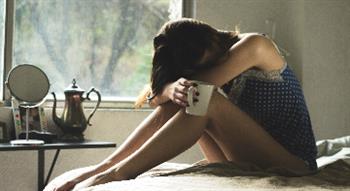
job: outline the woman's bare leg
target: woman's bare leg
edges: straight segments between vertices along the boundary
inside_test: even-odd
[[[98,172],[102,172],[125,158],[135,151],[143,144],[161,127],[180,109],[180,107],[170,102],[158,106],[145,120],[144,120],[138,126],[118,148],[118,149],[102,162],[99,164],[99,168]]]
[[[217,93],[214,92],[210,110],[208,114],[213,125],[211,129],[208,129],[213,138],[220,141],[218,144],[223,151],[226,157],[231,161],[252,163],[264,168],[279,166],[302,172],[307,172],[308,170],[307,166],[304,161],[288,152],[287,150],[276,141],[257,123],[253,119],[224,97]]]
[[[62,191],[71,190],[77,184],[80,182],[93,177],[105,171],[117,163],[125,158],[136,150],[158,130],[167,121],[180,109],[180,107],[170,102],[157,107],[132,133],[122,145],[118,147],[118,149],[105,160],[99,164],[93,167],[87,169],[74,177],[69,177],[65,180],[60,182],[50,183],[44,190],[58,190]]]
[[[291,154],[277,142],[258,124],[228,100],[218,93],[214,91],[207,116],[201,117],[189,115],[185,113],[184,109],[180,110],[171,118],[138,149],[107,172],[107,176],[97,176],[93,184],[99,184],[114,180],[121,180],[133,178],[157,165],[170,159],[181,153],[193,145],[202,136],[209,121],[215,124],[212,132],[216,133],[222,139],[217,142],[224,151],[226,156],[231,160],[239,162],[250,162],[264,168],[276,166],[284,167],[302,172],[307,172],[308,170],[306,165],[302,160]]]
[[[115,175],[114,179],[118,180],[134,178],[138,175],[161,163],[166,161],[176,156],[189,148],[199,140],[203,133],[208,119],[205,117],[192,116],[185,113],[184,109],[181,109],[170,119],[149,139],[136,151],[116,165]]]
[[[228,161],[224,153],[220,147],[211,135],[207,132],[207,128],[201,137],[197,142],[198,143],[203,154],[207,162],[211,163],[216,162],[224,162]]]
[[[143,145],[131,155],[119,163],[115,173],[116,179],[134,178],[141,173],[155,166],[172,158],[181,153],[190,147],[202,136],[209,121],[213,122],[217,128],[213,129],[222,138],[221,143],[230,160],[253,163],[264,168],[275,166],[281,166],[300,171],[307,171],[307,167],[303,161],[290,153],[277,142],[258,124],[228,100],[216,92],[214,92],[209,109],[208,115],[204,117],[199,117],[186,114],[182,109],[175,115]]]
[[[99,171],[101,172],[107,169],[113,165],[119,162],[128,156],[139,148],[143,144],[160,128],[173,116],[176,114],[180,107],[171,102],[169,102],[159,106],[134,130],[117,150],[113,153],[105,160],[100,164],[104,164],[104,167]],[[208,162],[223,162],[228,160],[224,155],[223,151],[219,147],[213,138],[206,131],[198,141],[198,143],[204,156],[205,156]]]

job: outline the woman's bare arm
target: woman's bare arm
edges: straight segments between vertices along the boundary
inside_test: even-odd
[[[193,78],[194,79],[211,83],[219,87],[226,83],[248,69],[255,67],[267,71],[281,68],[284,62],[275,46],[271,40],[259,34],[248,34],[230,48],[227,55],[218,61],[217,65],[206,70],[198,72]],[[157,95],[149,103],[151,107],[155,107],[164,103],[171,101],[181,106],[185,107],[187,103],[185,100],[187,100],[186,96],[187,88],[192,85],[190,80],[182,78],[175,82],[167,84],[164,88],[161,94]]]
[[[244,37],[239,41],[231,47],[226,57],[221,59],[217,65],[209,69],[202,71],[194,76],[194,79],[209,82],[219,87],[226,83],[248,69],[254,67],[258,68],[262,70],[271,70],[280,68],[283,64],[283,60],[276,49],[271,40],[261,35],[255,34],[251,34]]]
[[[187,106],[187,102],[184,100],[187,100],[187,89],[194,84],[190,81],[184,78],[181,78],[177,80],[177,81],[169,83],[165,86],[161,94],[154,97],[149,103],[150,106],[153,107],[163,104],[169,101],[171,101],[176,104],[180,106],[185,107]]]

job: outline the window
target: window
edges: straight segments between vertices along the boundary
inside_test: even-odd
[[[0,66],[3,66],[4,56],[4,38],[5,20],[5,2],[4,0],[0,0]],[[4,94],[3,93],[3,85],[4,84],[0,83],[0,95]],[[0,67],[0,74],[2,74],[3,74],[3,67]],[[0,76],[1,83],[3,80],[3,76],[1,75]]]
[[[86,90],[92,86],[100,90],[104,100],[128,99],[136,97],[145,84],[149,81],[152,57],[152,39],[159,29],[170,17],[175,18],[181,16],[182,0],[176,0],[16,0],[15,5],[12,59],[12,65],[25,64],[33,64],[44,70],[50,79],[51,87],[50,91],[56,92],[59,98],[63,98],[63,91],[75,78],[79,86]],[[0,0],[2,4],[2,13],[4,0]],[[0,20],[1,25],[4,20]]]

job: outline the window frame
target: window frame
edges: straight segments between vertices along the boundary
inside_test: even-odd
[[[11,95],[8,89],[5,84],[6,78],[12,66],[13,45],[14,19],[14,9],[15,1],[7,0],[5,0],[5,23],[4,38],[3,67],[3,82],[2,80],[3,88],[2,86],[3,90],[2,100],[6,101],[10,100]]]
[[[5,102],[5,105],[11,105],[6,103],[10,103],[11,96],[9,91],[5,84],[7,75],[12,67],[13,47],[13,42],[15,15],[15,10],[16,0],[5,0],[5,25],[4,35],[5,39],[4,46],[3,63],[4,61],[3,68],[3,82],[2,80],[3,86],[3,91],[2,100]],[[115,109],[130,109],[134,108],[134,102],[136,98],[117,98],[114,100],[105,100],[101,101],[100,108]],[[181,11],[182,17],[191,18],[195,18],[196,0],[182,0],[182,9]],[[53,98],[48,98],[43,105],[45,107],[49,107],[53,105]],[[93,108],[97,101],[89,101],[84,107]],[[64,100],[57,100],[57,107],[64,107]],[[144,109],[150,109],[147,105]]]

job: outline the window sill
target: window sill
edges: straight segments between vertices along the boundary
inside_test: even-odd
[[[151,110],[154,108],[150,107],[147,103],[144,104],[142,108],[135,108],[134,105],[134,99],[119,99],[117,100],[102,100],[100,104],[99,109],[118,109],[137,110],[135,111],[142,110]],[[96,105],[97,101],[95,100],[87,100],[83,102],[83,104],[84,108],[91,109],[93,109]],[[52,99],[46,99],[46,100],[42,105],[43,107],[48,108],[52,108],[53,106],[54,100]],[[65,104],[65,100],[57,100],[57,108],[63,108]],[[7,104],[11,104],[3,101],[0,101],[0,107],[11,107],[11,106]]]
[[[137,110],[135,111],[142,110],[152,110],[152,109],[149,105],[145,103],[142,108],[135,108],[134,105],[134,101],[130,100],[120,100],[116,101],[108,100],[102,100],[100,104],[99,109],[118,109]],[[87,100],[83,102],[83,104],[84,108],[91,109],[93,109],[96,105],[97,101],[93,100],[89,101],[90,100]],[[47,99],[43,105],[44,107],[51,108],[53,107],[53,102],[55,102],[51,99],[48,100]],[[65,103],[65,101],[63,100],[57,100],[57,108],[63,108]]]

